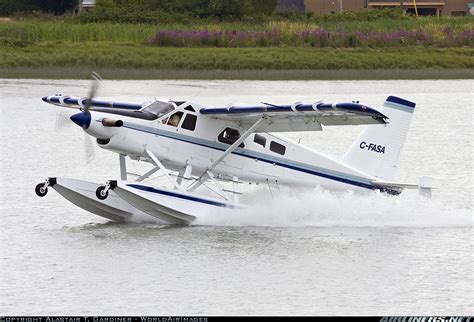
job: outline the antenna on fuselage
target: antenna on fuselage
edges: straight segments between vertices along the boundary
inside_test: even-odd
[[[281,107],[279,106],[274,104],[263,102],[261,102],[262,104],[273,107]]]

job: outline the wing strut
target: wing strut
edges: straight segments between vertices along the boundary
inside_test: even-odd
[[[180,185],[174,180],[170,176],[168,171],[164,166],[154,154],[153,152],[149,150],[145,150],[147,154],[152,160],[163,172],[164,173],[166,178],[172,183],[177,190],[182,191],[182,189]]]
[[[119,162],[120,166],[121,180],[127,180],[126,160],[126,156],[122,154],[119,154]]]
[[[220,156],[214,161],[208,169],[208,171],[212,171],[219,163],[223,161],[224,158],[235,150],[247,137],[257,130],[257,129],[266,118],[266,116],[263,116],[258,120],[236,141]]]
[[[140,176],[140,175],[137,176],[139,177],[135,179],[135,181],[140,182],[141,182],[147,178],[149,177],[160,169],[157,165],[150,170],[144,174]]]

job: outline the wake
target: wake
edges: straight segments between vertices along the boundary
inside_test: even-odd
[[[231,226],[262,226],[285,227],[423,227],[460,227],[473,226],[474,220],[471,209],[455,207],[435,198],[429,199],[421,196],[416,192],[405,192],[398,196],[391,196],[377,192],[363,195],[350,192],[336,193],[317,188],[313,190],[290,194],[282,193],[272,196],[262,190],[251,193],[251,199],[244,201],[248,208],[239,210],[226,210],[221,209],[208,213],[203,217],[197,218],[193,224],[198,225]]]

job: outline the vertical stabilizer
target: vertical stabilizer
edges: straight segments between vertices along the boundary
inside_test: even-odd
[[[393,180],[397,172],[397,166],[407,135],[410,123],[416,104],[412,102],[397,97],[389,96],[380,111],[389,118],[387,125],[368,125],[367,127],[344,155],[343,160],[346,164],[370,175],[386,180]]]

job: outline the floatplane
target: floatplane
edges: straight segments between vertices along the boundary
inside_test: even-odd
[[[417,185],[394,182],[398,165],[416,103],[390,95],[380,108],[369,107],[356,101],[345,103],[329,103],[320,101],[313,103],[298,102],[287,105],[264,103],[254,106],[208,107],[189,101],[157,100],[144,104],[94,99],[99,85],[99,76],[95,76],[88,96],[83,98],[58,95],[42,97],[43,102],[80,110],[69,119],[95,139],[99,147],[117,153],[119,157],[120,178],[97,183],[68,178],[50,177],[36,186],[36,195],[44,197],[50,187],[77,206],[97,215],[116,221],[127,221],[138,215],[152,216],[166,223],[186,225],[207,212],[221,208],[236,209],[246,206],[239,202],[242,183],[249,183],[296,187],[320,187],[331,190],[380,191],[390,194],[398,194],[404,189],[419,189],[424,195],[431,195],[431,177],[422,177]],[[348,125],[367,125],[365,129],[340,159],[325,155],[274,133],[304,131],[322,131],[324,126],[344,126]],[[133,176],[127,171],[127,159],[143,161],[153,168]],[[145,179],[158,172],[167,180],[171,188],[144,183]],[[215,194],[210,196],[198,192],[203,184]]]

